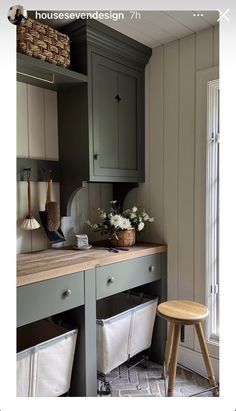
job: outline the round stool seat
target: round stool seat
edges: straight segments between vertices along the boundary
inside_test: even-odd
[[[186,325],[194,325],[197,334],[208,376],[208,379],[213,391],[214,396],[218,396],[218,387],[215,378],[205,339],[201,322],[206,319],[209,314],[208,308],[201,304],[193,301],[185,300],[171,300],[159,304],[157,308],[157,314],[168,321],[169,325],[169,329],[164,358],[163,370],[162,374],[164,378],[169,374],[168,387],[168,396],[173,396],[176,378],[176,371],[178,356],[179,343],[181,330]]]
[[[173,300],[160,303],[157,308],[157,312],[159,316],[171,322],[178,324],[189,325],[198,323],[206,319],[209,314],[209,311],[207,307],[199,303],[193,301],[183,300]]]

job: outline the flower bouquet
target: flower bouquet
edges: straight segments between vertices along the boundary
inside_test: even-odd
[[[144,228],[146,223],[154,221],[154,218],[150,217],[143,207],[138,209],[135,205],[129,209],[124,210],[121,214],[120,207],[116,205],[117,201],[112,200],[111,203],[111,207],[108,211],[98,208],[98,223],[92,224],[89,220],[87,223],[93,231],[108,235],[108,238],[114,246],[131,246],[135,244],[136,236],[136,231],[141,232]]]

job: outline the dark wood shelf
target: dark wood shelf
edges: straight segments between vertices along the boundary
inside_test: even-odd
[[[17,53],[17,81],[53,90],[61,90],[67,88],[87,82],[87,76],[83,74],[58,66],[54,64],[39,60],[33,57],[28,56],[21,53]]]

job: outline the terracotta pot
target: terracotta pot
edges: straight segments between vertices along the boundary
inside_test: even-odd
[[[121,230],[116,233],[118,238],[118,239],[114,236],[112,237],[110,241],[113,246],[116,247],[127,247],[132,246],[135,244],[136,236],[136,232],[134,228],[127,230]]]

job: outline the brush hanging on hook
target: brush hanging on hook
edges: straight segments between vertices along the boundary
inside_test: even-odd
[[[21,226],[22,229],[27,230],[32,230],[37,229],[41,226],[40,225],[34,217],[32,213],[31,204],[31,181],[30,176],[31,172],[31,168],[27,169],[24,170],[28,172],[27,173],[28,192],[28,213],[23,222]]]

